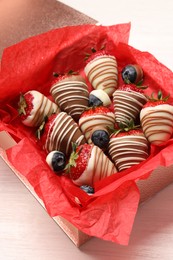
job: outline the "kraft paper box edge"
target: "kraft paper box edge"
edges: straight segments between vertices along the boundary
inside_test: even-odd
[[[37,195],[31,185],[24,176],[19,173],[10,163],[7,158],[5,150],[15,145],[16,143],[12,137],[11,138],[10,134],[4,131],[1,131],[0,134],[0,156],[6,163],[9,167],[20,180],[30,192],[38,201],[45,210],[46,210],[43,202]],[[81,246],[84,243],[91,238],[90,236],[77,229],[77,228],[68,221],[65,219],[59,216],[55,216],[57,217],[53,217],[53,219],[60,227],[72,241],[77,247]]]

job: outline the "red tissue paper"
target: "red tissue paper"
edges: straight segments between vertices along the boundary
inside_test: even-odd
[[[140,164],[129,169],[116,174],[96,183],[95,188],[96,191],[91,197],[72,183],[69,179],[64,176],[59,177],[49,168],[45,161],[46,155],[40,146],[36,138],[33,130],[24,126],[20,121],[17,111],[17,104],[20,93],[35,89],[48,96],[53,76],[53,72],[64,73],[70,70],[77,71],[82,71],[85,65],[85,55],[94,47],[97,51],[104,45],[105,49],[117,57],[119,74],[125,65],[132,63],[140,64],[145,74],[144,84],[148,86],[148,94],[160,90],[165,94],[170,94],[170,102],[173,102],[173,73],[149,53],[140,51],[128,45],[129,34],[131,25],[129,23],[110,26],[84,25],[66,27],[50,31],[27,39],[4,50],[1,63],[0,82],[0,131],[5,130],[13,136],[18,143],[6,151],[9,160],[12,164],[30,183],[39,197],[43,202],[50,216],[61,216],[69,221],[80,230],[89,235],[97,237],[124,245],[128,244],[135,217],[138,207],[140,196],[136,181],[142,179],[146,179],[154,169],[161,165],[166,167],[173,164],[173,159],[169,156],[173,149],[173,139],[158,147],[151,146],[151,153],[149,158]],[[121,84],[121,78],[118,83]]]

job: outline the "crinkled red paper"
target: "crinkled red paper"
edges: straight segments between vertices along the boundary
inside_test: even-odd
[[[44,160],[46,156],[35,137],[33,129],[29,129],[21,124],[16,110],[18,97],[21,92],[24,93],[29,90],[36,89],[48,96],[50,95],[49,91],[52,79],[53,72],[64,73],[70,70],[82,72],[85,65],[85,55],[91,51],[89,50],[93,47],[98,50],[104,45],[109,52],[117,57],[119,73],[126,64],[133,63],[137,63],[141,65],[145,74],[144,84],[148,86],[148,94],[162,90],[165,95],[170,94],[170,102],[173,102],[173,73],[149,53],[139,51],[128,45],[128,41],[130,28],[130,24],[118,24],[120,25],[108,26],[85,25],[66,27],[54,30],[48,32],[28,39],[8,48],[4,51],[1,64],[0,81],[0,130],[7,130],[15,139],[18,144],[7,150],[7,155],[9,160],[20,173],[25,176],[32,186],[37,194],[43,201],[48,212],[52,217],[58,215],[64,217],[82,231],[92,236],[122,244],[127,246],[137,210],[140,196],[139,191],[136,185],[137,180],[147,178],[154,169],[161,165],[166,167],[173,164],[173,159],[170,155],[173,151],[173,141],[172,139],[160,147],[151,147],[151,156],[144,162],[127,170],[109,177],[97,183],[95,187],[96,191],[94,195],[90,196],[77,187],[66,177],[59,177],[52,172]],[[120,78],[119,84],[122,83]]]

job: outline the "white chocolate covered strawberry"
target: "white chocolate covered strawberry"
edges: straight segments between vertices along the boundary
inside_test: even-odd
[[[99,126],[101,129],[102,127],[109,128],[113,128],[115,123],[115,118],[114,113],[108,108],[103,106],[99,106],[97,107],[92,107],[83,112],[79,120],[79,126],[85,137],[89,144],[90,142],[91,144],[91,134],[93,129],[97,127],[98,130]]]
[[[45,117],[49,116],[54,113],[59,113],[60,111],[59,107],[53,102],[41,93],[37,91],[33,90],[26,92],[25,94],[20,96],[20,99],[18,104],[20,117],[23,124],[30,127],[38,127],[44,121]]]
[[[159,90],[158,97],[156,99],[152,96],[146,104],[145,104],[140,113],[140,120],[143,131],[149,142],[155,145],[159,145],[167,141],[172,137],[173,131],[173,106],[168,103],[167,102],[168,97],[164,98],[163,99],[162,94]]]
[[[56,104],[60,107],[61,110],[66,112],[71,116],[72,116],[75,121],[78,121],[79,118],[84,109],[88,106],[88,99],[89,95],[88,88],[84,79],[81,75],[77,74],[68,74],[66,75],[58,78],[56,82],[52,85],[50,91],[54,99]]]
[[[103,152],[100,148],[92,144],[85,144],[77,147],[72,153],[70,157],[69,162],[67,166],[67,171],[74,184],[78,186],[85,185],[94,186],[95,182],[96,182],[116,173],[117,171],[116,167],[114,165],[109,159]]]
[[[118,78],[117,61],[115,57],[115,56],[107,54],[104,50],[99,52],[95,52],[89,59],[87,64],[84,69],[86,75],[89,81],[95,90],[96,89],[101,89],[105,91],[110,97],[117,87]]]

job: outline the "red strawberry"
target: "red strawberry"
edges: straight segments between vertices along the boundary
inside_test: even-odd
[[[144,135],[142,131],[138,126],[134,126],[132,119],[129,123],[128,127],[124,126],[116,132],[111,135],[108,149],[108,153],[118,169],[120,171],[124,170],[143,161],[148,157],[149,153],[149,149],[148,142]]]
[[[88,106],[89,94],[88,87],[84,79],[81,75],[77,74],[69,74],[62,76],[58,77],[56,83],[55,81],[50,90],[50,91],[55,102],[60,108],[61,110],[66,112],[70,115],[71,115],[76,122],[79,118],[84,109]]]
[[[59,114],[53,115],[48,118],[47,122],[40,126],[37,132],[38,133],[38,137],[41,136],[40,138],[41,144],[42,142],[43,147],[46,151],[48,153],[52,151],[58,151],[62,152],[67,156],[71,153],[72,149],[71,144],[74,142],[78,144],[82,144],[86,142],[86,141],[76,122],[75,122],[71,116],[64,112],[60,112]]]
[[[143,89],[143,86],[139,86],[132,83],[127,83],[125,84],[124,84],[118,88],[118,90],[127,91],[131,92],[132,91],[138,92],[143,94],[144,92],[145,86]]]
[[[94,145],[90,144],[84,144],[79,146],[72,152],[70,157],[69,162],[66,168],[67,172],[75,185],[81,186],[84,185],[88,185],[93,187],[95,182],[100,180],[117,172],[117,171],[114,165],[103,152],[100,148]]]
[[[166,141],[168,141],[171,137],[173,133],[173,106],[169,104],[168,105],[168,100],[169,96],[163,98],[162,93],[160,90],[158,93],[158,98],[154,98],[153,94],[151,97],[142,109],[140,113],[140,119],[141,125],[145,135],[150,143],[157,145],[161,144]]]
[[[108,54],[105,50],[103,51],[95,52],[88,60],[86,65],[84,69],[86,76],[94,89],[101,89],[105,91],[110,97],[117,87],[118,78],[117,61],[115,57],[115,56]]]
[[[98,130],[99,127],[108,127],[113,128],[115,123],[115,118],[114,113],[108,108],[103,106],[100,106],[96,107],[92,107],[83,112],[79,120],[79,126],[82,131],[83,132],[88,143],[91,143],[91,135],[92,131],[96,126]]]
[[[29,91],[23,95],[20,96],[20,99],[18,105],[19,109],[18,109],[21,119],[22,123],[27,126],[33,127],[37,127],[38,126],[43,122],[45,117],[50,115],[53,113],[57,113],[60,111],[58,106],[41,93],[37,91],[33,90]]]
[[[121,123],[121,122],[125,124],[125,122],[131,120],[136,121],[138,118],[140,111],[145,103],[147,102],[147,98],[144,94],[143,88],[147,88],[145,87],[137,86],[137,85],[129,83],[130,84],[124,84],[117,89],[113,94],[113,98],[114,110],[116,122]]]
[[[86,54],[86,59],[85,57],[86,61],[86,65],[87,64],[94,59],[100,56],[107,55],[109,55],[108,50],[107,52],[104,48],[104,45],[103,48],[99,49],[101,50],[96,50],[95,48],[91,48],[90,52],[91,50],[91,52]]]

